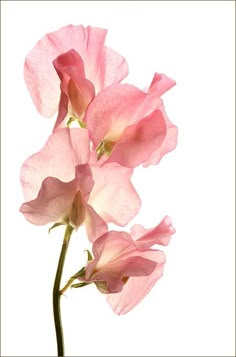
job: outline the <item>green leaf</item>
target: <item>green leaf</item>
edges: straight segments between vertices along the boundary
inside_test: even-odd
[[[85,250],[85,253],[86,251],[88,256],[87,259],[89,261],[93,260],[93,257],[90,251],[89,250]]]
[[[48,232],[50,235],[51,230],[59,226],[67,224],[63,222],[57,222],[59,223],[55,223],[52,227],[49,228]]]

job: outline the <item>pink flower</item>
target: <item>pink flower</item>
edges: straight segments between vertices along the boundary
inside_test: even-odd
[[[132,170],[113,163],[101,168],[97,165],[89,165],[89,140],[87,130],[78,128],[64,128],[57,130],[51,135],[42,149],[37,153],[28,158],[22,166],[21,175],[22,188],[26,202],[21,207],[21,211],[31,223],[39,225],[62,222],[71,224],[77,228],[81,223],[85,224],[89,238],[92,241],[106,231],[108,222],[112,222],[122,226],[128,223],[138,212],[141,204],[140,199],[130,181]]]
[[[110,231],[106,233],[94,242],[93,247],[94,260],[88,262],[84,275],[78,277],[79,280],[90,283],[94,282],[99,290],[103,293],[108,294],[108,301],[115,313],[120,314],[127,313],[141,301],[151,289],[158,279],[162,276],[165,260],[165,255],[162,251],[150,248],[155,244],[167,245],[171,236],[175,232],[169,217],[165,217],[159,225],[152,229],[146,230],[141,226],[135,225],[131,231],[131,235],[125,232]],[[134,237],[138,238],[135,242]]]
[[[27,220],[36,225],[43,225],[51,223],[58,223],[69,224],[77,229],[81,224],[85,225],[89,239],[92,241],[107,231],[107,224],[96,212],[91,205],[88,204],[88,199],[94,184],[90,168],[88,164],[76,166],[76,175],[75,179],[69,182],[63,182],[56,178],[52,177],[45,178],[42,184],[37,197],[33,200],[26,202],[21,206],[20,210],[24,215]]]
[[[97,93],[107,86],[120,82],[128,74],[128,67],[124,58],[114,51],[104,45],[107,30],[99,28],[68,25],[54,32],[48,34],[43,37],[30,52],[26,58],[24,70],[25,79],[27,86],[37,110],[43,115],[50,118],[57,110],[60,97],[60,93],[62,90],[61,104],[62,108],[66,106],[66,100],[70,100],[72,107],[76,114],[81,115],[85,109],[86,105],[93,99],[95,93]],[[62,120],[62,114],[61,112],[58,121]],[[60,80],[61,82],[61,91],[60,88]]]
[[[146,166],[159,162],[162,156],[173,149],[176,145],[177,137],[177,129],[168,119],[164,110],[163,102],[160,97],[163,93],[174,85],[174,81],[163,75],[155,74],[154,78],[148,92],[144,92],[131,85],[125,84],[117,84],[103,90],[97,95],[89,106],[86,113],[84,120],[87,124],[90,138],[97,153],[99,159],[103,156],[107,157],[106,163],[111,162],[116,162],[127,167],[135,167],[142,163]]]

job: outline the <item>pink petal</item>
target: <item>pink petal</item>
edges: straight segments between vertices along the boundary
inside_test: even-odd
[[[73,49],[72,49],[68,51],[59,55],[59,56],[54,59],[53,64],[61,81],[63,81],[63,77],[71,78],[75,81],[79,80],[81,78],[85,78],[84,62],[83,61],[80,55]],[[66,88],[61,88],[65,91]],[[68,85],[68,80],[67,83]]]
[[[85,281],[98,281],[103,283],[96,284],[100,290],[102,285],[102,292],[117,292],[121,290],[127,278],[133,276],[145,276],[151,274],[156,266],[156,262],[147,258],[154,255],[152,252],[145,251],[141,251],[137,249],[134,242],[126,232],[111,231],[98,238],[93,245],[93,252],[95,259],[88,264],[86,268]]]
[[[61,90],[69,97],[72,107],[74,111],[79,117],[83,115],[86,110],[89,103],[91,102],[95,95],[95,90],[93,85],[90,81],[85,78],[84,64],[82,59],[76,51],[73,49],[57,57],[53,62],[55,68],[58,74],[61,81]],[[57,121],[57,125],[60,125],[59,117],[63,120],[64,118],[59,111]],[[68,106],[62,109],[67,114]],[[61,106],[58,109],[62,110]]]
[[[154,93],[158,96],[161,96],[167,91],[173,87],[176,83],[175,81],[168,77],[164,74],[155,73],[151,84],[148,91],[149,93],[156,92]]]
[[[96,85],[97,91],[98,93],[98,89],[102,90],[100,89],[107,87],[116,83],[118,83],[128,75],[128,65],[124,57],[123,57],[111,48],[104,46],[100,60],[101,65],[100,68],[99,78]]]
[[[141,201],[130,180],[133,172],[133,170],[121,166],[115,163],[111,163],[100,167],[97,165],[91,165],[94,181],[95,183],[88,202],[107,223],[111,222],[124,227],[129,221],[135,217],[139,210],[141,205]]]
[[[66,221],[69,216],[71,207],[76,191],[77,185],[76,180],[71,181],[66,183],[62,182],[56,178],[51,177],[47,177],[43,182],[38,194],[37,198],[31,201],[25,203],[21,206],[20,210],[28,221],[36,225],[44,225],[53,222],[57,222]]]
[[[136,245],[138,249],[147,249],[151,247],[155,244],[165,245],[164,246],[168,245],[171,237],[175,232],[175,230],[172,224],[170,217],[166,216],[165,216],[161,222],[155,228],[149,229],[145,229],[143,226],[139,225],[134,225],[131,229],[131,237],[136,240]]]
[[[125,84],[117,84],[105,89],[94,98],[87,111],[84,121],[87,122],[87,127],[89,131],[89,134],[95,149],[105,136],[111,140],[119,137],[127,126],[127,125],[131,125],[136,118],[136,114],[138,109],[147,96],[148,95],[131,85]]]
[[[103,270],[98,272],[94,274],[90,281],[99,281],[106,282],[107,286],[107,291],[110,293],[117,293],[121,291],[124,285],[124,278],[131,277],[141,277],[150,275],[156,267],[157,264],[153,261],[146,259],[141,256],[135,256],[131,257],[127,257],[126,259],[121,259],[106,265]]]
[[[79,81],[75,82],[71,80],[69,81],[68,88],[68,95],[73,109],[79,118],[82,118],[88,106],[93,99],[95,95],[95,92],[94,87],[92,83],[86,79],[80,79]]]
[[[135,167],[147,160],[154,151],[161,146],[166,134],[166,127],[165,120],[163,116],[161,111],[157,110],[151,114],[147,117],[140,121],[138,124],[127,127],[119,141],[115,145],[112,151],[110,156],[106,162],[117,162],[122,165],[128,167]]]
[[[74,228],[78,228],[84,222],[86,213],[85,207],[85,203],[81,192],[78,190],[74,198],[72,204],[71,202],[71,207],[70,211],[69,220],[70,225],[74,227]]]
[[[24,70],[25,79],[28,89],[39,112],[46,117],[50,117],[56,112],[60,95],[60,83],[53,65],[53,60],[61,54],[73,49],[79,54],[84,62],[86,78],[94,84],[98,92],[105,86],[107,80],[109,85],[121,80],[127,72],[127,64],[121,56],[112,51],[106,49],[104,43],[107,31],[103,29],[88,27],[68,25],[56,31],[48,34],[43,37],[30,52],[26,58]]]
[[[169,152],[175,149],[176,145],[177,145],[178,129],[175,125],[171,123],[167,116],[163,104],[161,109],[165,119],[166,125],[166,135],[161,145],[157,148],[153,152],[147,160],[143,163],[143,167],[147,167],[150,165],[158,164],[163,156]]]
[[[108,294],[107,300],[113,310],[117,314],[124,314],[128,312],[141,302],[142,300],[149,292],[155,284],[160,278],[163,274],[164,265],[165,261],[165,256],[163,252],[159,251],[150,251],[146,254],[150,257],[149,258],[157,263],[156,267],[150,275],[146,276],[134,277],[130,277],[129,279],[120,292],[114,294]]]
[[[135,249],[135,244],[128,233],[124,232],[114,231],[109,231],[101,237],[94,242],[93,247],[93,253],[97,264],[99,260],[99,266],[102,266],[115,259],[119,257],[121,254],[129,252]]]
[[[88,199],[94,185],[94,181],[92,176],[92,172],[90,167],[88,164],[84,164],[82,165],[78,165],[76,168],[76,176],[78,184],[79,190],[81,191],[83,199],[87,202]]]
[[[87,130],[85,129],[74,128],[74,129],[63,128],[57,130],[51,135],[42,149],[37,153],[29,157],[24,163],[21,169],[21,182],[24,195],[26,201],[29,201],[37,197],[40,188],[43,180],[48,176],[55,177],[64,182],[71,181],[75,176],[75,167],[80,164],[84,164],[88,162],[89,158],[89,140]]]
[[[55,132],[55,130],[61,128],[65,128],[67,123],[66,117],[68,112],[69,99],[66,93],[62,92],[61,91],[60,99],[58,107],[58,113],[56,121],[54,127],[53,132]]]
[[[86,205],[86,215],[84,223],[86,228],[87,235],[90,241],[93,242],[99,237],[106,233],[108,229],[106,222],[99,216],[93,208],[92,206],[88,205]]]
[[[157,106],[162,112],[164,116],[166,123],[166,127],[167,129],[165,138],[161,146],[157,148],[143,164],[144,167],[148,167],[150,165],[158,164],[162,157],[167,153],[171,151],[176,147],[177,143],[177,139],[178,131],[177,127],[170,122],[166,113],[164,105],[162,101],[160,101]],[[156,73],[150,86],[149,91],[148,102],[155,102],[156,96],[161,95],[175,85],[176,82],[162,74],[158,74]]]
[[[97,239],[94,243],[92,248],[94,257],[94,260],[88,263],[85,276],[86,280],[90,280],[95,270],[101,268],[105,265],[117,259],[123,254],[131,253],[136,250],[135,244],[128,233],[124,232],[113,231],[109,231],[104,234]]]

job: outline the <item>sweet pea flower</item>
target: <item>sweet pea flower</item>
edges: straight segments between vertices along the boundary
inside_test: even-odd
[[[131,234],[115,231],[107,232],[96,240],[93,245],[93,251],[94,259],[89,261],[83,273],[78,276],[79,280],[85,283],[95,283],[98,289],[103,293],[108,294],[107,299],[113,310],[117,314],[122,314],[126,313],[136,306],[148,293],[157,281],[163,274],[163,270],[166,259],[164,253],[159,250],[150,248],[155,244],[168,245],[171,235],[175,232],[170,219],[167,215],[154,229],[146,229],[139,225],[135,225],[131,230]]]
[[[56,178],[52,177],[48,177],[43,181],[40,189],[37,198],[22,204],[20,210],[28,221],[36,225],[43,225],[55,222],[55,225],[63,224],[71,226],[76,229],[82,224],[85,224],[87,232],[88,238],[92,240],[107,231],[107,224],[88,203],[88,198],[94,184],[90,170],[89,165],[85,164],[76,166],[76,175],[75,179],[69,182],[63,182]]]
[[[46,117],[51,117],[57,111],[59,103],[59,113],[55,127],[60,124],[66,116],[69,109],[70,116],[82,119],[87,106],[92,100],[96,94],[106,87],[119,82],[128,74],[128,65],[123,57],[110,48],[104,45],[107,30],[100,28],[68,25],[46,35],[39,41],[26,57],[24,69],[25,81],[34,103],[39,113]]]
[[[107,230],[107,223],[112,222],[122,226],[127,224],[137,213],[141,204],[140,199],[131,183],[132,170],[121,166],[115,163],[102,167],[95,165],[89,165],[89,157],[90,153],[88,133],[86,129],[74,128],[62,128],[57,130],[51,135],[42,149],[37,153],[28,158],[23,165],[21,171],[21,183],[26,203],[22,205],[20,210],[31,223],[39,225],[51,223],[68,223],[77,228],[83,223],[87,230],[88,237],[92,241]],[[114,197],[117,201],[114,206]]]
[[[87,109],[84,120],[86,122],[90,138],[97,153],[98,159],[105,156],[106,160],[103,159],[102,164],[112,162],[116,162],[124,166],[133,168],[141,164],[145,166],[158,163],[163,155],[175,148],[177,139],[177,129],[169,120],[165,112],[163,102],[160,96],[174,85],[174,81],[163,75],[155,74],[152,82],[148,91],[142,91],[132,85],[126,84],[117,84],[103,90],[97,95]]]

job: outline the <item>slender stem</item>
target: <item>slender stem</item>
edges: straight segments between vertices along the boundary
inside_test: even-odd
[[[60,304],[60,299],[61,295],[60,290],[61,277],[62,275],[65,258],[67,251],[71,235],[73,231],[73,227],[69,225],[68,225],[65,232],[63,243],[60,255],[56,274],[54,283],[53,292],[53,306],[54,318],[56,334],[57,341],[58,357],[64,357],[64,347],[63,332],[61,319]]]

